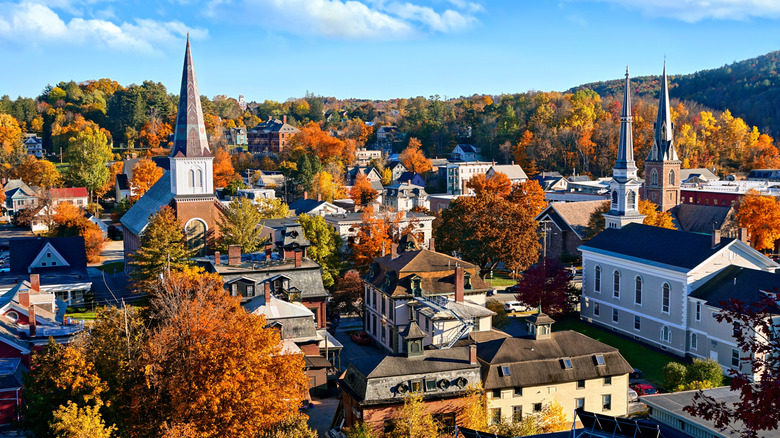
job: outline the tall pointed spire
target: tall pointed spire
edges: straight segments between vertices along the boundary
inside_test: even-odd
[[[648,157],[648,161],[677,161],[678,159],[673,141],[673,125],[671,119],[670,105],[668,89],[668,81],[666,71],[666,64],[664,59],[664,64],[661,88],[659,99],[657,118],[655,125],[653,144],[650,150]]]
[[[184,63],[176,124],[174,131],[174,142],[171,157],[213,157],[208,146],[204,120],[192,59],[190,42],[188,33],[187,39]]]
[[[633,156],[633,143],[632,126],[631,105],[630,86],[629,71],[627,66],[626,69],[625,90],[621,118],[621,124],[617,158],[614,169],[623,169],[628,173],[633,170],[635,178],[636,167]]]

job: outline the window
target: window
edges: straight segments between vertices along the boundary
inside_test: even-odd
[[[593,313],[594,311],[594,316],[599,316],[600,314],[600,307],[599,303],[594,303],[594,308]]]
[[[189,185],[190,187],[194,187],[195,185],[195,173],[193,169],[189,170]]]
[[[634,210],[636,207],[636,193],[633,191],[629,191],[627,197],[627,203],[626,210]]]
[[[425,379],[425,391],[428,392],[432,391],[436,391],[437,387],[436,386],[436,380],[434,379]]]
[[[492,395],[494,399],[500,399],[502,396],[502,390],[500,389],[495,389],[492,391]]]
[[[493,424],[497,424],[501,422],[501,408],[492,408],[491,410],[490,417]]]
[[[601,284],[601,270],[600,266],[597,265],[595,268],[594,283],[595,281],[594,287],[594,291],[596,292],[600,292]]]
[[[671,332],[668,326],[664,326],[661,330],[661,340],[665,342],[670,343],[671,341]]]
[[[254,297],[254,286],[247,286],[246,291],[246,296],[249,297]]]
[[[418,380],[411,382],[411,388],[412,392],[421,392],[423,388],[422,381]]]
[[[641,277],[637,276],[635,279],[635,304],[640,305],[642,304],[642,290],[643,282]]]
[[[509,366],[504,365],[499,367],[499,375],[502,377],[510,376],[511,375],[510,371]]]
[[[521,397],[522,395],[522,387],[515,387],[514,390],[514,396],[517,397]]]
[[[513,406],[512,411],[513,417],[512,417],[514,422],[518,422],[522,421],[522,406]]]
[[[596,354],[595,357],[595,361],[597,366],[601,366],[605,365],[605,361],[603,355],[601,354]]]
[[[620,296],[620,273],[617,269],[613,273],[613,297],[615,298],[619,298]]]
[[[695,311],[695,320],[697,321],[701,321],[701,311],[702,307],[701,302],[697,302],[696,304]]]
[[[198,187],[203,187],[203,171],[200,169],[198,169],[197,174],[197,178],[196,182]]]
[[[533,411],[538,413],[542,411],[542,403],[534,403],[533,406]]]
[[[654,169],[653,168],[651,175],[651,185],[656,186],[658,185],[658,174],[656,170]]]
[[[619,321],[619,316],[618,309],[613,309],[612,314],[612,320],[614,323],[618,323]]]
[[[575,401],[575,409],[580,408],[584,409],[585,401],[585,399],[583,398],[576,398]]]
[[[617,191],[613,191],[611,195],[612,206],[610,207],[614,210],[616,210],[618,207],[618,195]]]
[[[735,337],[739,336],[739,335],[741,331],[741,327],[739,323],[735,322],[732,326],[732,336]]]
[[[612,383],[611,376],[605,376],[604,379],[604,385],[611,385]]]
[[[604,411],[608,411],[611,410],[611,395],[609,394],[605,394],[607,395],[602,395],[602,407]]]
[[[577,389],[584,389],[585,387],[585,380],[583,379],[577,381]]]
[[[662,312],[665,313],[670,313],[670,286],[668,283],[664,283],[663,287],[662,288]]]
[[[639,316],[635,316],[634,319],[634,329],[637,330],[641,330],[641,319]]]
[[[669,175],[669,183],[670,185],[674,185],[675,183],[675,174],[674,170],[670,170]]]
[[[562,359],[562,363],[563,369],[569,370],[567,369],[572,369],[572,362],[570,358],[564,358]]]
[[[382,296],[381,298],[380,296],[381,304],[381,313],[384,315],[386,312],[386,302],[384,296]]]
[[[740,359],[739,350],[735,349],[732,349],[731,364],[731,365],[735,367],[739,367],[740,363]]]
[[[696,333],[692,333],[691,336],[691,341],[690,343],[691,349],[696,350],[697,348],[698,341]]]

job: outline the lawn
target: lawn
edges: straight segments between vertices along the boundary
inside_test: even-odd
[[[94,309],[86,309],[88,310],[78,308],[68,307],[66,311],[66,317],[82,320],[93,320],[96,318]]]
[[[599,341],[619,349],[624,358],[634,367],[641,369],[645,378],[658,386],[663,386],[663,367],[668,363],[674,361],[685,362],[683,359],[646,346],[632,340],[596,326],[581,321],[577,315],[569,315],[556,318],[556,322],[553,326],[553,330],[573,330],[586,335]]]
[[[506,272],[502,271],[493,271],[492,284],[491,281],[490,272],[483,276],[484,281],[493,286],[498,287],[504,287],[511,286],[517,283],[517,281],[511,278],[511,273]]]
[[[97,268],[107,273],[112,274],[115,272],[119,272],[123,271],[124,267],[124,261],[116,261],[97,266]]]

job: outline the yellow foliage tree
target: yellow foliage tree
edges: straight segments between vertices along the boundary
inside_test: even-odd
[[[35,186],[47,189],[61,185],[61,175],[54,164],[46,160],[40,160],[31,155],[27,155],[24,160],[20,165],[18,169],[18,175],[25,183],[31,186]]]
[[[460,420],[460,426],[471,429],[485,432],[488,428],[488,419],[485,396],[480,383],[477,384],[468,388],[467,394],[462,397],[460,409],[458,416]]]
[[[677,229],[669,212],[662,212],[658,210],[656,204],[648,200],[640,199],[638,207],[640,213],[646,216],[645,217],[642,224],[671,229]]]
[[[69,400],[66,405],[60,406],[60,408],[54,412],[54,418],[51,426],[52,430],[58,438],[110,438],[116,429],[114,426],[106,426],[99,411],[99,406],[86,406],[82,408]]]
[[[22,141],[21,138],[22,131],[16,119],[8,114],[0,114],[0,146],[8,153],[10,153],[16,144]]]
[[[571,423],[564,411],[563,407],[556,399],[545,406],[541,414],[540,419],[541,426],[544,433],[556,432],[571,429]]]
[[[423,397],[422,393],[413,393],[405,396],[403,408],[402,406],[393,418],[394,422],[394,428],[390,434],[391,438],[430,438],[439,436],[439,429],[431,414],[427,409],[423,401]]]
[[[323,170],[317,173],[314,177],[312,185],[313,195],[321,195],[321,199],[332,203],[334,199],[343,199],[346,195],[346,191],[343,185],[338,181],[328,172]]]

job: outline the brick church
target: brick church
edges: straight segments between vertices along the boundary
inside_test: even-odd
[[[215,237],[219,212],[219,202],[214,194],[213,181],[213,155],[209,149],[201,104],[192,59],[189,37],[187,41],[172,152],[169,158],[170,168],[133,206],[122,218],[125,260],[139,248],[141,235],[148,224],[149,217],[165,206],[170,206],[185,229],[187,244],[200,256],[206,255],[207,241]]]

